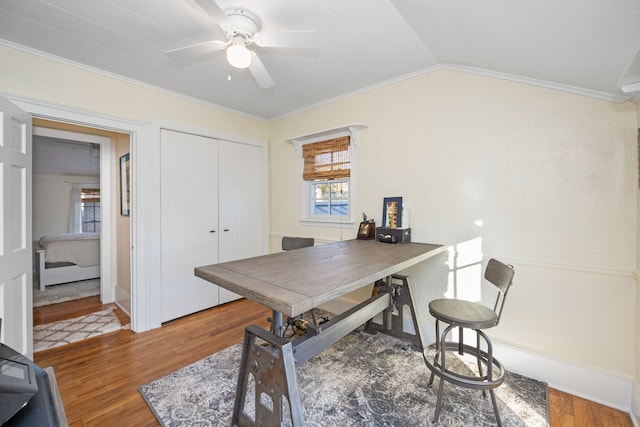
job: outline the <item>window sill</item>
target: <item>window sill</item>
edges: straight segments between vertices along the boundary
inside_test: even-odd
[[[354,228],[356,222],[350,219],[318,218],[304,218],[300,219],[300,223],[305,226],[331,227],[346,228]]]

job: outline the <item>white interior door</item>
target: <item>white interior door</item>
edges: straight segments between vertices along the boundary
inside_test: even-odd
[[[262,239],[263,235],[262,224],[263,209],[261,193],[262,161],[261,147],[224,141],[220,141],[219,146],[220,163],[219,167],[220,233],[220,263],[245,258],[262,255]],[[239,298],[241,296],[220,287],[220,303],[225,303]]]
[[[162,129],[161,134],[161,264],[162,322],[170,320],[218,305],[218,286],[194,276],[194,267],[218,263],[218,179],[218,142],[214,139]]]
[[[31,136],[31,116],[4,98],[0,98],[0,114],[2,118],[2,131],[0,135],[0,264],[0,318],[2,318],[2,342],[28,357],[33,358],[32,269],[31,220],[32,216],[31,185],[32,145]]]

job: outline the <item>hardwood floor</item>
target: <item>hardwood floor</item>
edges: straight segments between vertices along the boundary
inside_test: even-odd
[[[138,387],[242,340],[244,328],[251,323],[268,327],[267,318],[272,313],[263,306],[247,300],[240,300],[164,324],[162,328],[141,333],[122,330],[73,344],[36,353],[34,361],[42,367],[50,366],[54,369],[70,426],[158,426],[156,419],[138,391]],[[550,426],[555,427],[633,427],[630,416],[623,412],[555,390],[549,389]],[[34,325],[75,317],[101,310],[109,306],[100,304],[98,296],[34,309]],[[116,313],[122,324],[130,323],[127,315],[117,308]]]

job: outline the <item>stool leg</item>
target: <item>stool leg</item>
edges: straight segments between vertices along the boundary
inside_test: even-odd
[[[442,405],[442,397],[443,393],[444,381],[441,377],[440,380],[437,398],[436,406],[435,410],[433,423],[437,423]]]
[[[436,349],[439,350],[440,348],[439,324],[439,321],[440,320],[436,319],[435,328],[436,345]],[[430,381],[429,379],[428,387],[430,388],[432,387],[435,374],[432,372],[430,376]],[[438,358],[439,352],[436,352],[436,354],[434,358],[434,365],[436,365]]]
[[[482,361],[480,355],[481,357],[480,348],[481,350],[481,345],[480,334],[478,330],[476,330],[476,335],[477,339],[476,346],[476,355],[478,368],[479,376],[483,377]],[[486,398],[486,391],[484,388],[482,391],[483,398]]]
[[[495,416],[497,424],[498,427],[502,427],[500,416],[498,410],[494,389],[490,389],[490,394],[494,411]]]
[[[432,388],[435,375],[434,372],[431,372],[430,378],[428,383],[428,387],[431,388]],[[439,355],[437,352],[434,358],[434,363],[433,361],[434,366],[437,366],[437,360]]]

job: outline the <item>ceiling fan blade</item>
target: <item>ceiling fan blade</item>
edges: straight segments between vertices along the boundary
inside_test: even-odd
[[[197,56],[205,54],[219,50],[225,49],[228,44],[224,42],[219,40],[213,40],[209,41],[167,51],[167,55],[173,58],[179,59],[193,56]]]
[[[196,5],[208,15],[218,24],[221,26],[225,26],[228,22],[228,18],[227,16],[214,0],[189,0]]]
[[[253,37],[254,44],[263,47],[303,48],[308,48],[313,49],[319,47],[319,40],[316,31],[288,31],[286,32],[278,32],[256,33]]]
[[[274,86],[274,83],[269,73],[255,52],[251,51],[252,59],[250,64],[249,69],[254,78],[258,84],[259,87],[264,89],[269,88]]]

